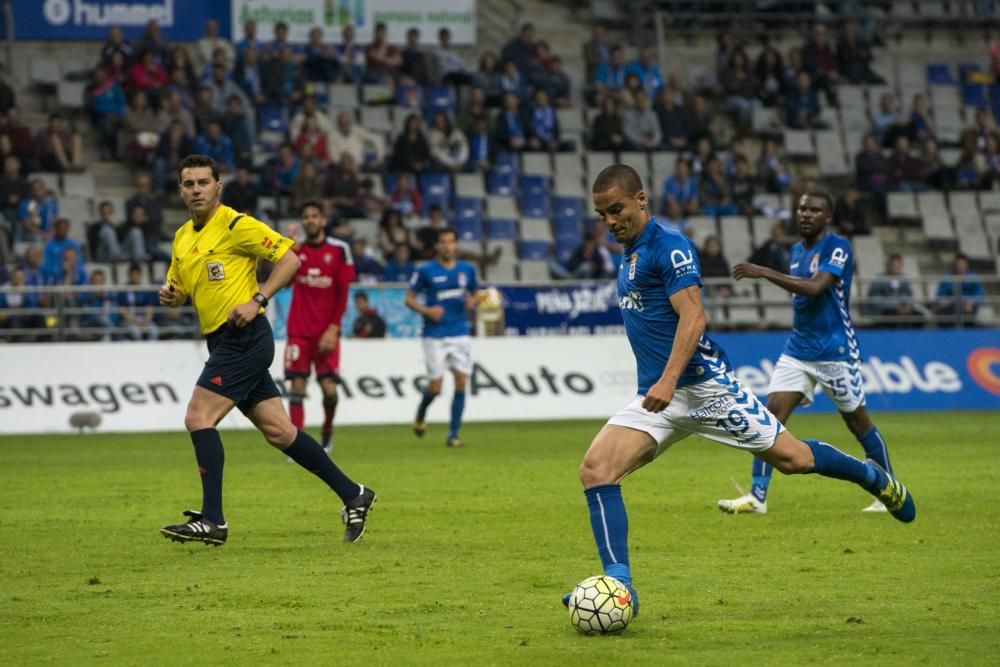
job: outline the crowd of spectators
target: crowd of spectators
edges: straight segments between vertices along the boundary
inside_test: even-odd
[[[126,161],[137,170],[136,191],[122,212],[98,198],[93,220],[70,220],[60,214],[58,200],[41,179],[26,180],[33,171],[71,173],[85,170],[81,137],[57,111],[35,130],[22,124],[15,94],[0,67],[0,284],[52,285],[112,282],[104,269],[87,274],[86,261],[102,264],[169,262],[162,212],[177,163],[190,152],[204,153],[214,158],[226,178],[225,203],[270,220],[293,216],[301,202],[320,198],[330,221],[328,231],[353,244],[361,281],[407,280],[416,263],[432,257],[434,233],[449,224],[451,211],[421,191],[421,174],[491,173],[502,152],[618,151],[670,152],[678,157],[672,174],[650,188],[661,222],[684,229],[690,216],[743,216],[776,212],[755,207],[756,195],[792,192],[793,171],[774,136],[753,136],[755,112],[769,108],[790,128],[824,128],[824,108],[837,106],[839,85],[884,83],[873,65],[872,33],[846,20],[832,37],[824,23],[813,25],[801,44],[782,53],[767,40],[753,50],[726,31],[719,35],[714,69],[694,82],[658,68],[654,48],[640,47],[634,60],[597,25],[582,47],[586,78],[572,82],[548,44],[526,23],[499,53],[485,49],[472,66],[454,49],[447,27],[439,30],[436,47],[425,46],[416,27],[408,30],[404,45],[390,43],[385,25],[376,25],[371,44],[358,44],[352,26],[344,26],[339,43],[324,41],[321,28],[313,29],[306,44],[292,43],[282,22],[266,37],[247,21],[238,40],[224,40],[212,20],[194,46],[168,43],[155,19],[134,42],[113,26],[96,56],[86,93],[87,117],[98,140],[100,160]],[[905,109],[887,92],[871,119],[871,130],[855,160],[855,179],[837,199],[835,228],[850,236],[868,234],[884,213],[888,191],[991,188],[1000,180],[1000,138],[990,109],[981,109],[958,145],[960,159],[950,165],[941,157],[934,116],[920,94]],[[619,249],[597,229],[585,228],[576,251],[552,259],[553,278],[606,278],[613,275]],[[384,104],[394,106],[395,132],[366,126],[366,115],[355,113],[366,85],[384,86]],[[139,311],[147,305],[138,298],[128,311],[109,309],[107,317],[148,339],[176,327]],[[786,228],[754,251],[759,261],[777,266],[787,264]],[[589,106],[584,134],[564,133],[559,114],[579,100]],[[703,245],[705,271],[729,275],[721,241],[712,237]],[[379,220],[377,237],[361,238],[349,221],[360,218]],[[464,256],[487,266],[498,257],[463,250]],[[931,309],[942,314],[961,283]],[[262,210],[262,201],[275,202],[273,210]]]

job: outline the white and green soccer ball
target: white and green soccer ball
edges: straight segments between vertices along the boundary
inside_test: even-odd
[[[623,631],[631,620],[634,610],[632,596],[625,584],[611,577],[601,575],[591,577],[579,583],[572,592],[568,606],[571,624],[580,632],[589,635],[617,634]]]

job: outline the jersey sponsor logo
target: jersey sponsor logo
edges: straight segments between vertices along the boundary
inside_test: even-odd
[[[297,283],[310,287],[325,288],[331,287],[333,283],[333,277],[322,275],[320,268],[309,268],[304,276],[301,274],[297,276]]]
[[[269,238],[264,237],[261,241],[260,245],[266,249],[270,249],[274,246],[274,242]]]
[[[796,262],[792,264],[791,263],[790,268],[791,270],[797,269],[799,265],[799,262]]]
[[[632,281],[635,277],[636,268],[639,255],[636,253],[632,253],[629,266],[628,279]]]
[[[438,283],[444,282],[448,281],[446,276],[435,276],[432,280],[433,282]]]
[[[848,254],[843,248],[835,248],[830,257],[830,263],[839,267],[844,267],[848,258]]]
[[[323,256],[323,262],[327,264],[331,264],[333,261],[333,255],[329,253],[325,253]]]
[[[208,279],[211,281],[221,281],[225,279],[225,272],[223,262],[211,262],[207,264]]]
[[[694,264],[693,250],[689,250],[686,254],[679,249],[671,250],[670,259],[675,271],[675,277],[679,278],[696,272],[696,268]]]
[[[628,294],[620,297],[619,302],[620,309],[625,310],[632,310],[638,312],[643,312],[644,308],[642,295],[640,291],[630,290]]]
[[[463,298],[465,295],[465,290],[461,288],[454,288],[437,291],[437,296],[438,300],[457,299]]]

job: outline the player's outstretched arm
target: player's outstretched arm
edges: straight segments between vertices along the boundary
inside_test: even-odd
[[[706,319],[701,297],[701,286],[693,285],[676,292],[670,296],[670,301],[679,319],[669,358],[660,379],[649,389],[643,402],[643,408],[651,412],[659,412],[665,409],[672,399],[678,380],[690,361],[706,328]]]
[[[788,275],[763,266],[749,263],[738,263],[733,268],[733,276],[736,280],[763,278],[793,293],[811,297],[819,296],[835,283],[838,278],[834,275],[825,271],[820,271],[809,278],[801,278]]]

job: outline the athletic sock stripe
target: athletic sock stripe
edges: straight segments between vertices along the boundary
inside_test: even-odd
[[[596,496],[600,511],[601,520],[604,533],[605,544],[613,564],[617,564],[618,561],[613,552],[610,541],[610,535],[608,530],[605,511],[602,499],[600,493],[597,493]]]

